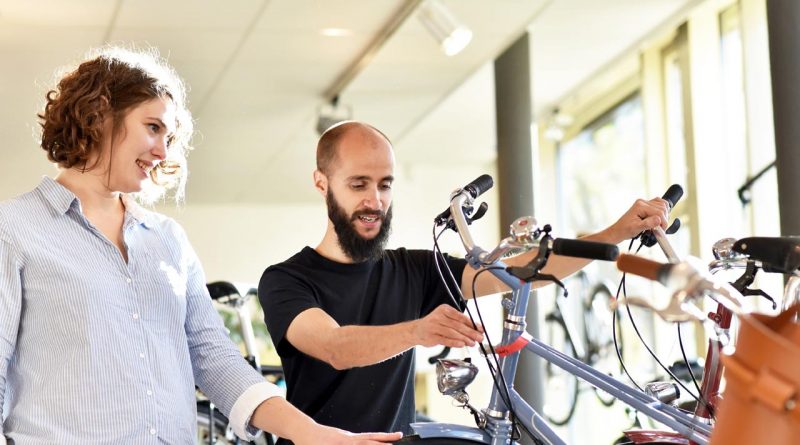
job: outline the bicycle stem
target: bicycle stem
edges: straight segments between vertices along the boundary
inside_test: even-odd
[[[669,261],[669,262],[674,263],[680,262],[680,258],[678,256],[675,252],[668,240],[664,231],[659,225],[652,230],[657,242],[665,255]]]

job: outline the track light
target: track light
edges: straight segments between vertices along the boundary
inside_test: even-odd
[[[352,108],[347,105],[343,105],[339,104],[339,97],[335,96],[329,103],[319,106],[317,110],[316,132],[321,135],[329,128],[343,121],[350,120],[352,117]]]
[[[421,5],[418,17],[426,28],[439,43],[443,52],[448,56],[454,56],[464,49],[472,39],[472,31],[464,25],[458,22],[456,19],[444,5],[437,0],[427,0]]]

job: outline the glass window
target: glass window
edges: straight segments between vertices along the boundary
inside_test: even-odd
[[[562,220],[558,227],[560,233],[567,231],[573,234],[592,233],[610,224],[626,210],[636,198],[640,198],[645,189],[643,112],[640,94],[635,94],[624,101],[586,127],[573,138],[564,142],[558,152],[559,174]]]

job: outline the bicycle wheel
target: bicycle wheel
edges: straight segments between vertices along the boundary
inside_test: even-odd
[[[574,414],[577,403],[579,384],[578,378],[552,363],[545,361],[545,373],[544,414],[547,419],[554,424],[560,426],[567,424]],[[559,351],[573,358],[577,358],[575,350],[561,315],[557,313],[550,313],[545,318],[545,323],[542,341]]]
[[[199,445],[246,445],[250,444],[255,445],[274,445],[274,441],[271,435],[264,433],[254,442],[244,441],[236,437],[233,431],[228,425],[228,419],[218,410],[214,408],[214,434],[212,439],[209,418],[209,402],[202,400],[197,402],[197,439],[195,443]]]
[[[613,376],[620,375],[622,371],[614,344],[613,330],[616,329],[617,346],[622,355],[623,347],[621,329],[621,313],[617,310],[616,319],[610,305],[614,298],[612,291],[607,285],[600,283],[594,287],[585,301],[584,308],[584,317],[587,352],[586,363],[605,374]],[[592,388],[599,401],[605,406],[611,406],[617,398],[593,386]]]
[[[423,438],[416,436],[405,436],[394,444],[412,444],[435,445],[446,445],[450,444],[473,445],[483,443],[464,439],[442,438]]]
[[[209,404],[207,401],[197,401],[197,439],[196,443],[200,445],[210,444],[219,445],[235,444],[235,437],[232,432],[228,430],[228,419],[218,410],[214,409],[213,435],[210,427]]]

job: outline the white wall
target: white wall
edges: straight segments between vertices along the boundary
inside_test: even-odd
[[[185,206],[162,205],[157,210],[175,218],[185,229],[204,266],[208,279],[250,282],[257,283],[263,271],[267,266],[286,259],[307,245],[314,248],[322,239],[327,223],[327,216],[323,198],[320,196],[317,203],[300,204],[250,205],[192,205],[190,196]],[[393,247],[424,248],[429,250],[432,246],[431,230],[433,218],[448,206],[451,191],[467,183],[481,174],[493,171],[480,165],[466,165],[449,170],[437,165],[416,164],[411,166],[399,165],[396,172],[393,227],[389,245]],[[473,225],[474,235],[478,243],[488,248],[497,243],[499,226],[496,193],[490,192],[484,196],[491,207],[486,217]],[[457,236],[453,232],[441,238],[442,248],[447,252],[463,255]],[[308,188],[313,186],[309,178]],[[195,181],[203,178],[193,177]]]

